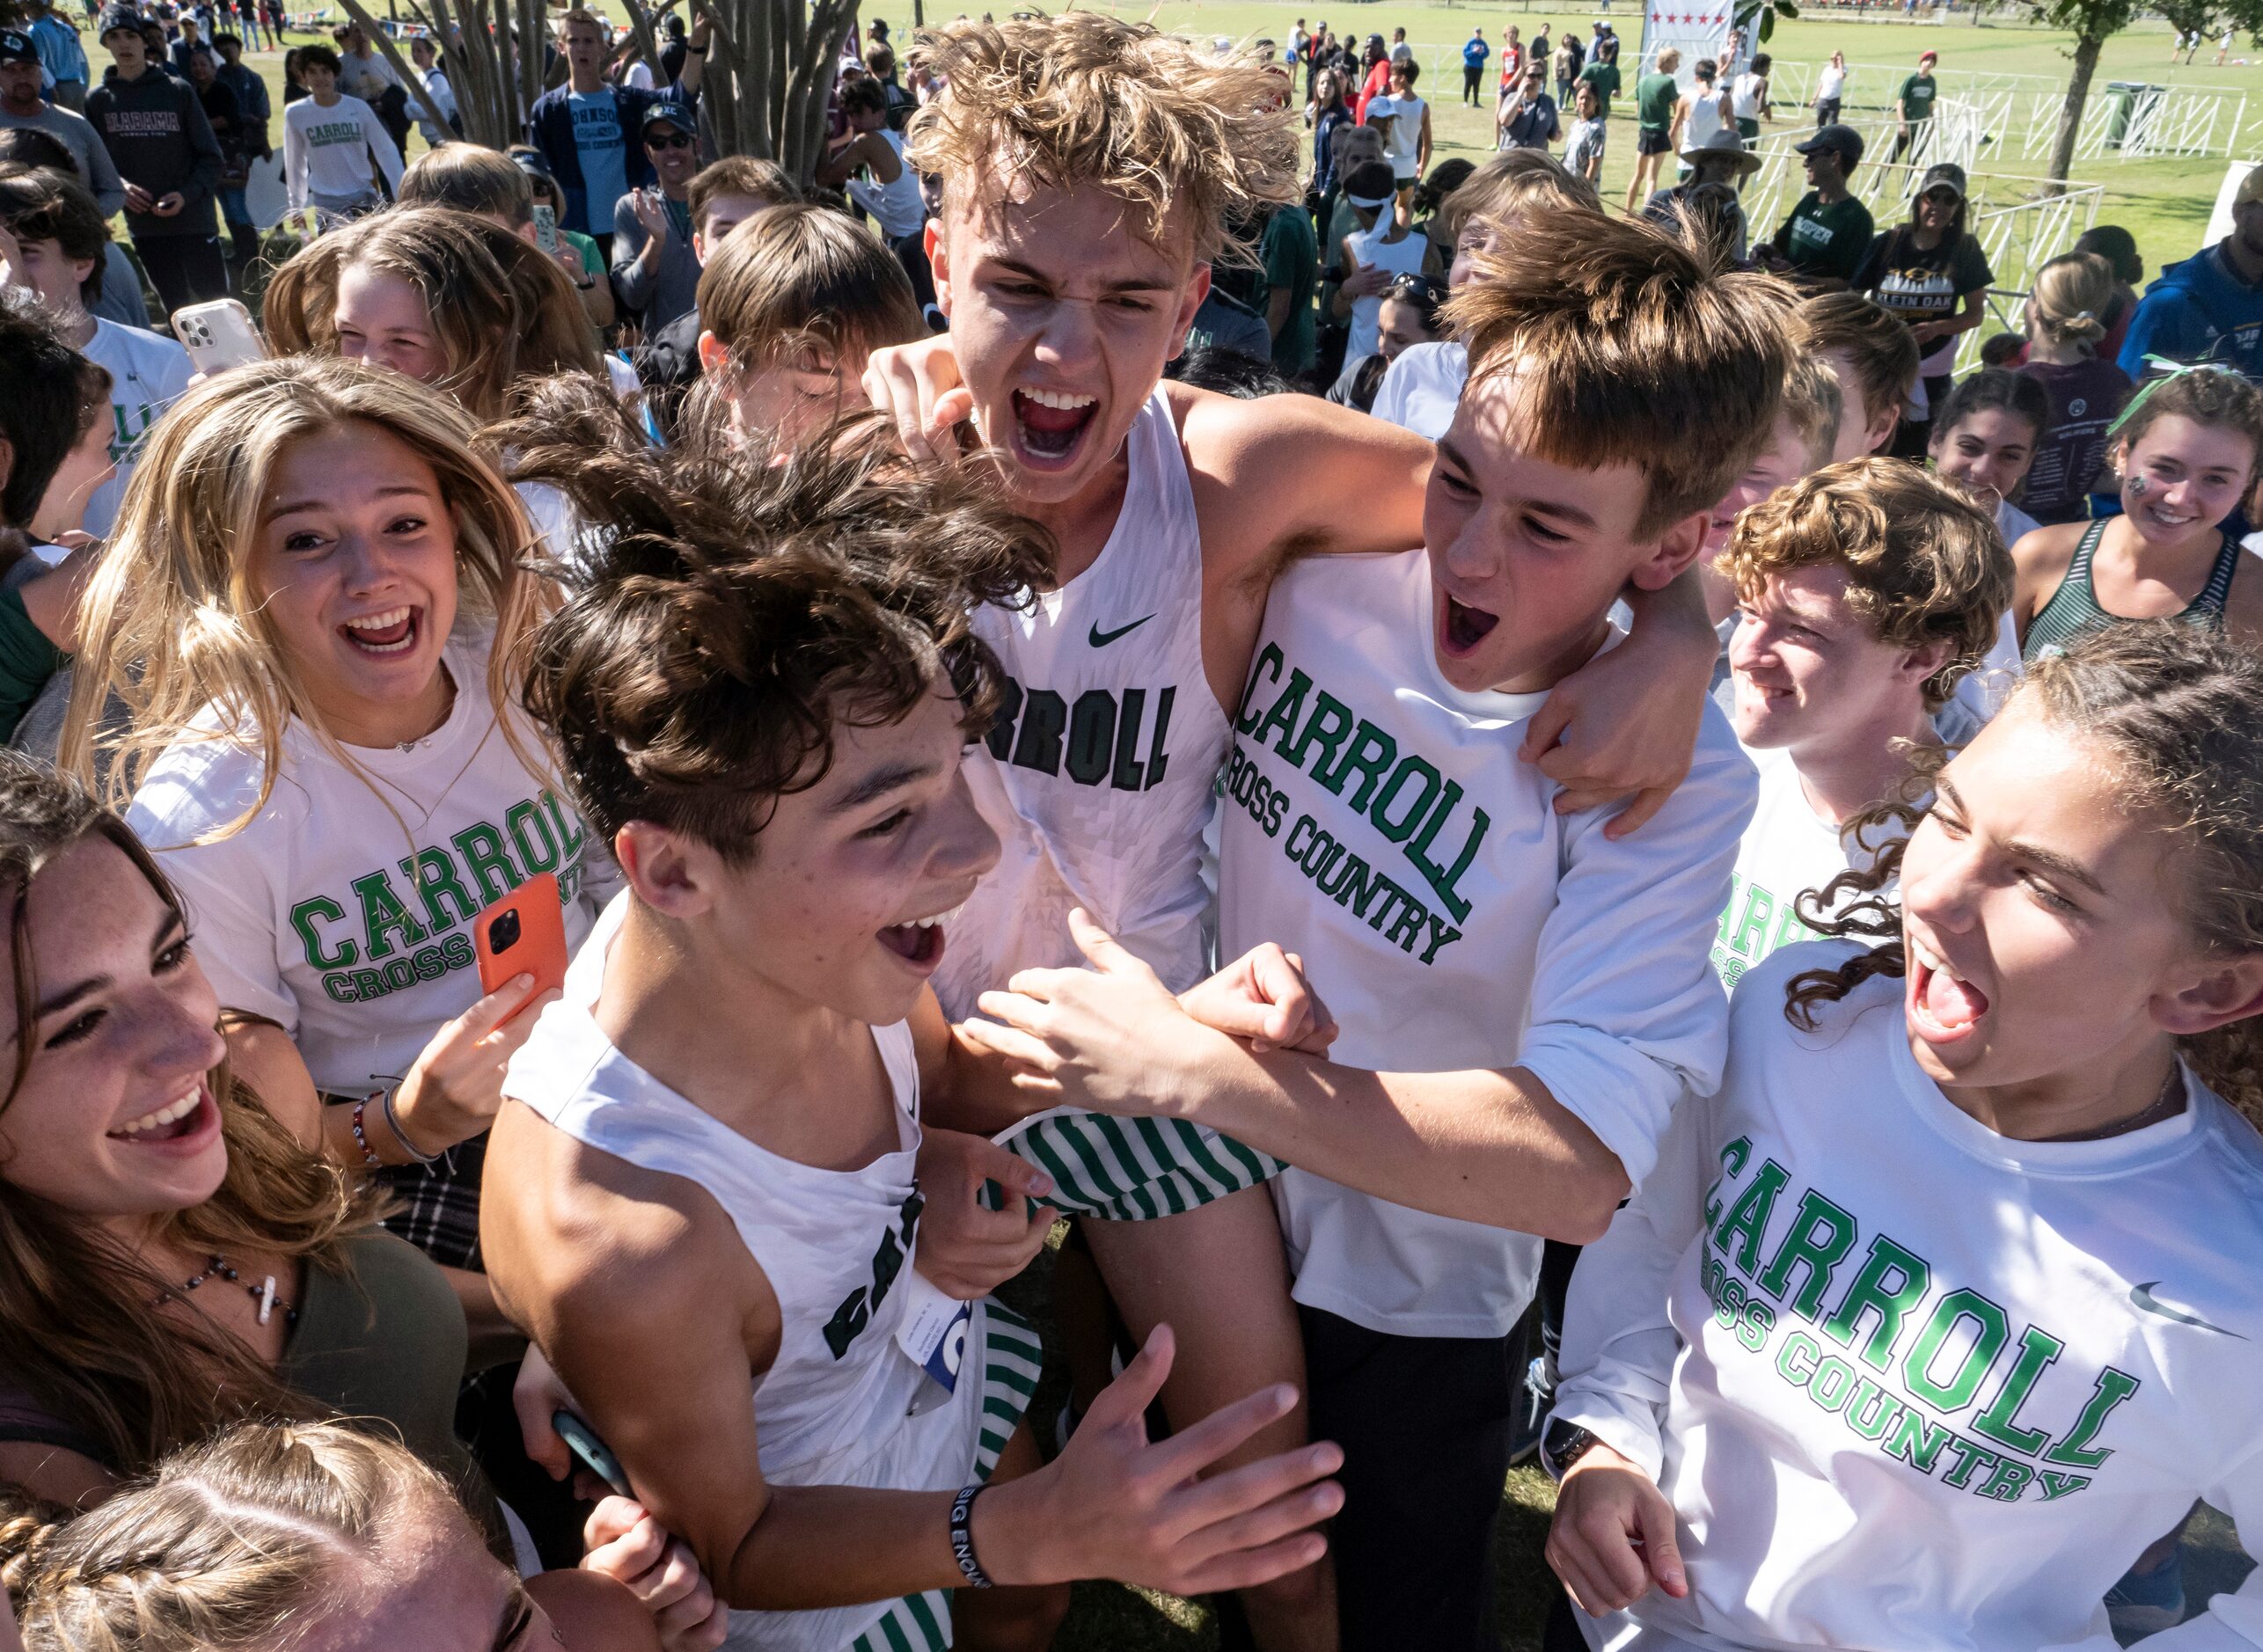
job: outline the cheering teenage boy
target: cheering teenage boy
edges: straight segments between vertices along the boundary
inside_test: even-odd
[[[1754,782],[1718,713],[1706,706],[1691,775],[1639,833],[1613,838],[1594,814],[1563,814],[1549,778],[1518,759],[1519,743],[1551,688],[1610,646],[1613,603],[1673,582],[1699,554],[1712,507],[1769,436],[1789,354],[1767,278],[1722,273],[1651,227],[1562,208],[1526,216],[1511,252],[1449,303],[1469,353],[1470,375],[1427,488],[1424,551],[1295,562],[1276,581],[1235,723],[1220,848],[1221,940],[1262,934],[1301,954],[1342,1028],[1333,1064],[1293,1052],[1257,1053],[1187,1023],[1148,972],[1088,927],[1081,936],[1101,971],[1029,970],[979,1004],[1007,1026],[965,1030],[1027,1064],[1032,1099],[1207,1122],[1291,1163],[1276,1192],[1301,1311],[1316,1433],[1344,1446],[1346,1503],[1335,1535],[1346,1648],[1475,1648],[1484,1612],[1489,1537],[1506,1466],[1512,1386],[1502,1341],[1532,1297],[1542,1237],[1589,1240],[1648,1166],[1677,1096],[1717,1077],[1725,1007],[1707,959]]]
[[[688,1541],[721,1598],[743,1611],[737,1643],[784,1652],[947,1647],[1037,1650],[1049,1643],[1072,1578],[1110,1575],[1183,1593],[1248,1585],[1315,1562],[1322,1544],[1308,1529],[1337,1507],[1333,1447],[1310,1447],[1206,1483],[1194,1478],[1295,1401],[1278,1383],[1153,1446],[1139,1422],[1172,1360],[1166,1332],[1097,1400],[1058,1458],[1042,1467],[1022,1418],[1039,1370],[1036,1333],[981,1295],[1029,1259],[1051,1220],[1022,1214],[1044,1180],[990,1144],[927,1129],[921,1105],[965,1073],[926,983],[948,948],[948,920],[997,853],[966,793],[961,756],[1000,688],[994,661],[967,632],[967,614],[1042,575],[1045,539],[973,475],[907,476],[888,450],[837,433],[782,464],[681,448],[619,456],[592,431],[553,429],[522,462],[563,489],[607,546],[570,602],[533,639],[526,698],[626,879],[504,1078],[481,1230],[497,1297],[538,1343],[658,1524]],[[940,1269],[930,1252],[978,1228],[985,1246]],[[1007,1188],[1006,1210],[978,1212],[978,1192],[993,1176]]]
[[[945,89],[912,120],[907,152],[915,168],[942,179],[942,210],[925,231],[948,335],[875,355],[865,382],[916,451],[956,453],[956,425],[971,420],[1016,506],[1054,532],[1058,580],[1026,610],[989,610],[976,622],[1009,676],[1002,714],[968,764],[977,803],[1003,843],[1000,864],[963,916],[936,984],[946,1012],[957,1016],[1018,969],[1075,962],[1066,914],[1082,904],[1176,987],[1201,969],[1199,845],[1271,581],[1293,553],[1396,551],[1417,541],[1430,443],[1310,398],[1241,402],[1160,381],[1205,294],[1223,224],[1293,197],[1296,124],[1267,65],[1212,56],[1144,26],[1085,11],[1000,25],[956,24],[940,32],[931,62]],[[1253,1371],[1293,1378],[1300,1365],[1272,1210],[1249,1187],[1273,1167],[1213,1132],[1168,1122],[1135,1130],[1079,1114],[1042,1121],[1014,1139],[1052,1175],[1064,1206],[1123,1219],[1083,1224],[1119,1305],[1136,1330],[1168,1319],[1183,1349],[1166,1404],[1192,1416],[1242,1391]],[[1637,822],[1687,768],[1712,642],[1692,591],[1681,607],[1642,608],[1626,658],[1586,676],[1535,727],[1532,754],[1589,803],[1634,783],[1653,788],[1619,828]],[[1261,1645],[1323,1647],[1333,1632],[1323,1585],[1253,1603]]]

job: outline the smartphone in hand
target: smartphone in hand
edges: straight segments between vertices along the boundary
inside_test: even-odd
[[[568,957],[558,884],[553,874],[545,873],[522,884],[480,914],[474,924],[473,939],[482,993],[492,993],[520,974],[532,975],[537,996],[563,985]]]

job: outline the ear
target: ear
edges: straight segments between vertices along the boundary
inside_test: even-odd
[[[702,329],[697,341],[697,349],[703,373],[718,374],[727,369],[730,361],[729,350],[716,338],[712,331]]]
[[[1664,589],[1689,567],[1701,552],[1710,520],[1710,510],[1695,513],[1669,526],[1651,549],[1629,574],[1630,582],[1640,590]]]
[[[1196,266],[1183,296],[1174,337],[1183,343],[1186,333],[1190,327],[1195,315],[1206,297],[1212,284],[1212,265],[1206,260]]]
[[[1868,411],[1870,417],[1865,435],[1868,454],[1874,455],[1882,451],[1892,437],[1900,417],[1903,401],[1893,401]]]
[[[98,267],[97,261],[90,259],[72,259],[73,282],[75,287],[83,288]]]
[[[661,915],[680,920],[701,917],[713,906],[706,883],[716,863],[714,852],[663,827],[644,821],[631,821],[616,832],[612,846],[615,857],[634,896]]]
[[[2156,1023],[2172,1034],[2186,1036],[2204,1033],[2263,1012],[2263,953],[2247,953],[2228,960],[2203,960],[2200,975],[2184,988],[2156,994],[2149,1006]]]
[[[929,261],[932,283],[935,293],[936,306],[948,319],[952,311],[949,268],[943,219],[939,216],[926,219],[923,230],[923,245]]]
[[[1956,653],[1953,643],[1946,639],[1903,652],[1898,663],[1898,669],[1912,683],[1922,683],[1946,667]]]
[[[692,237],[692,244],[696,263],[703,267],[707,259],[707,246],[703,229],[694,229]]]

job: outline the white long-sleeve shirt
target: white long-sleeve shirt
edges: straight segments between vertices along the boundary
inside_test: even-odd
[[[1656,1169],[1579,1265],[1571,1291],[1555,1416],[1586,1428],[1653,1475],[1675,1509],[1692,1594],[1679,1602],[1655,1592],[1586,1632],[1611,1652],[1831,1646],[1915,1652],[2113,1652],[2102,1597],[2141,1552],[2203,1497],[2253,1534],[2263,1521],[2263,1137],[2187,1074],[2191,1106],[2177,1118],[2104,1141],[2030,1144],[1996,1135],[1952,1105],[1909,1052],[1899,978],[1872,978],[1800,1033],[1783,1016],[1786,981],[1853,955],[1849,942],[1786,947],[1743,977],[1732,1005],[1729,1057],[1719,1093],[1680,1107]],[[2165,1652],[2252,1652],[2263,1644],[2263,1571],[2193,1620],[2148,1641]]]
[[[1754,778],[1717,711],[1708,705],[1688,778],[1655,819],[1622,841],[1606,839],[1607,810],[1557,815],[1556,783],[1516,756],[1526,720],[1546,696],[1459,691],[1438,671],[1427,553],[1316,558],[1294,564],[1275,581],[1235,729],[1220,827],[1220,949],[1229,956],[1266,939],[1300,954],[1342,1028],[1332,1059],[1373,1071],[1528,1070],[1640,1180],[1685,1086],[1710,1089],[1723,1055],[1727,1008],[1708,962],[1738,843],[1753,808]],[[1388,1334],[1476,1338],[1505,1334],[1531,1299],[1542,1250],[1538,1237],[1424,1213],[1293,1168],[1275,1183],[1298,1301]]]
[[[284,112],[286,183],[289,204],[293,210],[307,205],[311,195],[349,197],[377,193],[377,168],[382,168],[389,186],[397,193],[404,167],[400,152],[371,107],[359,99],[341,95],[335,103],[325,108],[310,97],[289,105]]]

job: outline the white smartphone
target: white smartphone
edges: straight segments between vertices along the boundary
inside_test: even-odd
[[[538,247],[546,252],[553,253],[558,250],[559,239],[555,208],[548,203],[537,203],[532,208]]]
[[[267,358],[265,345],[243,303],[231,297],[186,307],[173,313],[172,324],[175,335],[187,350],[198,372],[207,376]]]

